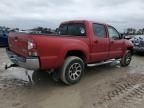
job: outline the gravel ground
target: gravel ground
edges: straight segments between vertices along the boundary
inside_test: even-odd
[[[144,55],[135,55],[130,66],[124,68],[119,66],[119,64],[115,63],[94,67],[90,67],[86,69],[86,72],[82,80],[78,84],[70,86],[66,86],[59,82],[55,82],[47,75],[42,76],[40,81],[36,83],[34,82],[31,84],[26,74],[24,69],[12,68],[7,70],[3,70],[6,63],[10,64],[4,49],[0,48],[0,98],[1,96],[0,103],[0,108],[143,108],[144,106],[144,64],[143,66],[144,60]],[[29,74],[31,78],[34,74],[31,70]]]

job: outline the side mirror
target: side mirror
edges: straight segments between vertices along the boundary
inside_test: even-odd
[[[124,34],[121,33],[120,35],[120,39],[124,39]]]

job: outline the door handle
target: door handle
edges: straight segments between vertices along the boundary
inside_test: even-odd
[[[114,42],[115,41],[111,41],[112,45]]]
[[[95,40],[94,43],[97,44],[98,42],[98,40]]]
[[[15,41],[18,41],[18,37],[15,37]]]

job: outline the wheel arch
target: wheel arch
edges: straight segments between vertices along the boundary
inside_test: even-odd
[[[75,56],[80,58],[85,62],[87,62],[87,55],[83,52],[85,51],[77,50],[70,50],[68,51],[67,51],[65,55],[65,59],[70,56]]]
[[[133,47],[128,47],[127,50],[131,51],[132,55],[134,51],[133,52]]]

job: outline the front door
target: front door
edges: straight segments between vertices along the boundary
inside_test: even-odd
[[[122,53],[123,49],[122,50],[124,44],[123,42],[125,42],[120,38],[120,34],[119,33],[114,27],[110,26],[108,26],[108,29],[110,41],[110,51],[109,56],[110,58],[114,58],[121,57],[123,52]]]

